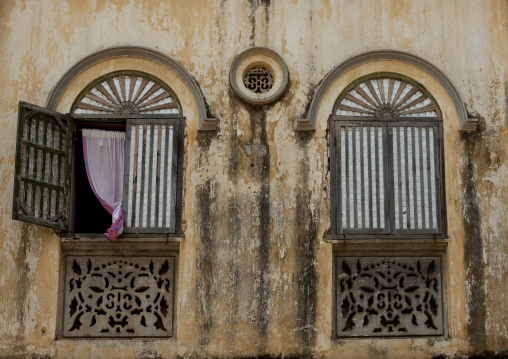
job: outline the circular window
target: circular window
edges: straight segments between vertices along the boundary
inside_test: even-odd
[[[288,70],[282,58],[276,53],[266,48],[256,47],[245,51],[238,56],[233,62],[230,74],[230,81],[233,89],[238,96],[249,103],[261,105],[273,102],[281,96],[287,86],[289,78]]]

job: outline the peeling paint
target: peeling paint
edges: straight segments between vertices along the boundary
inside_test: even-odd
[[[255,358],[325,358],[344,357],[367,358],[502,358],[508,346],[508,154],[508,1],[491,2],[378,0],[208,1],[195,0],[141,1],[136,0],[46,1],[0,0],[0,129],[0,339],[0,358]],[[55,340],[58,326],[58,283],[61,240],[50,230],[11,220],[17,102],[21,100],[43,106],[56,83],[77,61],[99,50],[120,45],[133,45],[154,49],[179,62],[197,82],[205,100],[207,116],[219,119],[217,131],[197,131],[196,105],[182,81],[160,63],[138,58],[111,58],[83,71],[68,85],[57,107],[66,113],[75,97],[90,81],[108,72],[126,68],[156,73],[178,93],[186,118],[183,224],[185,239],[181,244],[175,337],[167,340]],[[449,232],[446,268],[447,337],[431,338],[365,339],[336,340],[332,338],[332,246],[322,239],[330,227],[330,197],[326,119],[335,100],[330,93],[319,110],[319,125],[315,132],[296,133],[296,119],[305,118],[314,95],[325,75],[352,56],[376,49],[396,49],[420,56],[440,68],[450,79],[466,103],[466,107],[481,118],[478,132],[459,135],[455,108],[448,95],[428,73],[397,62],[376,61],[351,70],[335,82],[330,92],[338,91],[366,72],[397,71],[425,85],[439,104],[444,116],[446,192]],[[265,46],[281,54],[289,68],[290,82],[282,98],[267,107],[255,107],[241,101],[232,91],[228,77],[232,61],[241,52],[252,46]]]

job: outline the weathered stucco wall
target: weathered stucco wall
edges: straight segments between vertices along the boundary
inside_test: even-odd
[[[378,358],[424,358],[502,352],[508,349],[508,144],[508,2],[503,0],[483,1],[268,1],[27,1],[1,0],[0,5],[0,292],[0,357],[110,358],[181,357],[298,356]],[[123,45],[142,46],[162,52],[184,66],[199,84],[211,114],[219,120],[218,131],[198,132],[197,108],[186,86],[159,64],[135,58],[119,58],[98,64],[78,75],[64,92],[56,109],[66,113],[80,90],[99,75],[118,69],[137,69],[152,73],[167,82],[179,96],[187,119],[185,157],[184,240],[180,247],[179,287],[177,295],[176,337],[168,340],[56,340],[60,238],[48,229],[11,220],[15,142],[18,100],[44,106],[51,91],[63,74],[79,60],[101,49]],[[353,79],[377,71],[399,72],[423,84],[436,98],[444,117],[446,194],[449,233],[446,266],[447,337],[443,338],[332,340],[332,245],[323,241],[323,234],[329,230],[329,184],[326,122],[336,97]],[[395,61],[379,61],[353,68],[336,81],[319,108],[316,132],[296,132],[296,119],[305,117],[316,88],[325,75],[353,55],[376,49],[396,49],[420,56],[435,65],[450,78],[471,112],[479,117],[478,132],[459,133],[458,119],[451,99],[435,79],[420,69]],[[242,103],[229,86],[229,71],[235,56],[252,46],[266,46],[282,55],[291,73],[288,89],[278,102],[261,108]],[[245,145],[261,150],[249,155]]]

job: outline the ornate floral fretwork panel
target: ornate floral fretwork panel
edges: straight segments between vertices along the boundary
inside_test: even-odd
[[[63,336],[69,337],[172,337],[173,317],[174,271],[175,257],[77,256],[68,256],[66,259],[63,312]]]
[[[402,336],[443,335],[443,311],[441,261],[441,257],[342,257],[336,256],[336,300],[337,322],[336,332],[338,337],[393,336]]]
[[[251,91],[255,93],[264,93],[268,91],[273,87],[274,81],[273,75],[271,73],[267,68],[261,66],[257,66],[252,68],[245,73],[243,82],[246,88]]]
[[[380,119],[388,119],[398,117],[438,117],[439,111],[437,107],[430,98],[419,89],[413,85],[405,81],[394,78],[378,78],[367,80],[353,87],[346,95],[342,97],[335,110],[335,115],[348,116],[374,117]]]
[[[113,114],[122,115],[145,114],[179,114],[180,111],[177,103],[171,94],[159,83],[150,78],[135,74],[122,74],[120,75],[115,75],[102,79],[87,92],[81,95],[74,109],[74,114]]]

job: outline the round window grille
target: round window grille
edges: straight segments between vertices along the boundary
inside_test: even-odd
[[[256,66],[247,71],[244,76],[243,82],[246,88],[252,92],[257,93],[264,93],[272,89],[274,82],[274,78],[271,72],[266,68],[262,66]]]
[[[264,105],[275,101],[282,95],[287,86],[289,79],[289,74],[288,69],[281,56],[269,49],[261,47],[255,47],[242,52],[233,62],[230,73],[230,79],[231,85],[235,93],[243,100],[251,104],[258,105]]]

